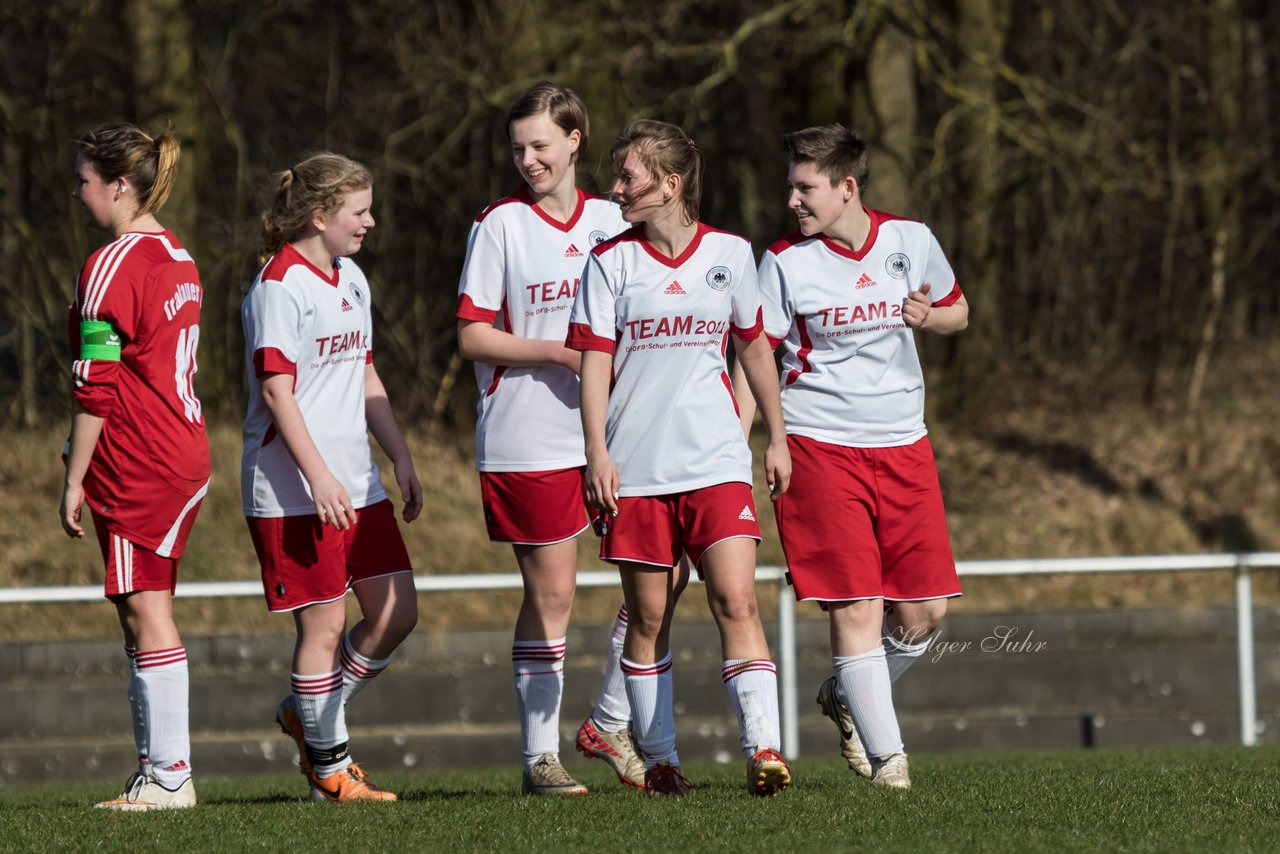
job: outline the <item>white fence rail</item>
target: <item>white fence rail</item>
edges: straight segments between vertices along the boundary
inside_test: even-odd
[[[969,561],[956,563],[960,576],[993,576],[1233,570],[1235,581],[1240,737],[1242,745],[1251,746],[1257,743],[1257,721],[1251,569],[1280,569],[1280,552],[1257,553]],[[799,755],[797,669],[794,598],[784,581],[785,567],[764,566],[757,568],[756,581],[778,583],[778,656],[783,752],[792,757]],[[522,583],[519,573],[472,574],[415,576],[415,588],[422,593],[461,592],[491,590],[520,590]],[[11,588],[0,589],[0,604],[99,601],[103,595],[101,585]],[[178,598],[206,598],[251,597],[262,595],[261,583],[255,581],[183,582],[175,593]],[[619,575],[613,570],[579,571],[577,581],[579,588],[619,586]]]

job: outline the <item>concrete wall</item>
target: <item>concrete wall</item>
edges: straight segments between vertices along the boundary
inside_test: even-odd
[[[1231,609],[952,616],[932,650],[895,686],[895,698],[908,751],[1022,749],[1165,744],[1232,743],[1239,739],[1234,623]],[[508,629],[432,633],[426,613],[420,628],[402,648],[392,666],[347,709],[353,754],[375,767],[435,767],[515,764],[519,750]],[[134,764],[126,690],[127,662],[117,641],[0,644],[0,784],[34,779],[121,778]],[[273,724],[275,706],[288,690],[292,637],[186,638],[191,674],[193,765],[202,773],[229,774],[287,770],[296,764],[292,743]],[[675,626],[677,724],[681,755],[739,761],[736,727],[721,681],[718,636],[710,622]],[[835,754],[837,733],[812,701],[817,685],[831,673],[825,621],[803,619],[798,625],[801,748],[804,755]],[[570,761],[574,734],[598,692],[609,626],[584,626],[571,629],[562,720],[564,759]],[[1260,742],[1280,740],[1280,608],[1255,610]],[[766,626],[776,651],[775,628]]]

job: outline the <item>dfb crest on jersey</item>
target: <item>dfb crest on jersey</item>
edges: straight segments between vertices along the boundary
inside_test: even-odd
[[[364,293],[355,283],[351,283],[349,287],[353,297],[358,305],[362,308],[364,308],[366,299]]]
[[[604,231],[598,230],[594,230],[589,234],[589,239],[592,246],[597,246],[607,240],[608,236]]]
[[[886,272],[893,277],[899,279],[904,279],[911,268],[911,261],[904,253],[894,253],[885,261]]]
[[[715,290],[720,291],[725,291],[730,286],[732,279],[731,271],[726,266],[715,266],[709,270],[706,277],[706,281],[709,286]]]

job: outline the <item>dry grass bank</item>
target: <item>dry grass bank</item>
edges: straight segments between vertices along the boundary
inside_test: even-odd
[[[1267,383],[1265,366],[1280,356],[1280,346],[1242,370],[1240,361],[1220,360],[1221,381],[1194,419],[1178,414],[1174,405],[1143,406],[1092,382],[1011,383],[999,405],[962,413],[966,428],[952,427],[947,418],[932,418],[931,431],[947,498],[953,543],[959,559],[1137,554],[1280,549],[1280,442],[1275,429],[1279,405]],[[41,432],[9,432],[0,466],[0,584],[10,586],[99,584],[102,571],[95,541],[68,541],[56,523],[63,427],[55,425]],[[410,438],[429,503],[423,517],[403,529],[419,573],[515,571],[509,549],[488,544],[481,520],[478,484],[471,462],[470,439]],[[991,611],[1139,606],[1191,606],[1232,601],[1231,578],[1222,572],[970,580],[956,610]],[[186,580],[256,579],[259,572],[239,508],[239,425],[218,422],[211,429],[216,473],[181,571]],[[65,606],[2,606],[0,638],[115,636],[114,609],[97,603]],[[188,633],[289,632],[289,618],[269,615],[260,600],[182,601],[176,604],[180,623]],[[421,602],[422,626],[438,632],[452,625],[512,623],[519,594],[425,596]],[[617,590],[583,591],[575,610],[575,621],[606,622],[619,604]],[[764,512],[760,563],[783,563],[770,513]],[[1259,602],[1280,602],[1280,573],[1260,573],[1254,585]],[[600,568],[593,536],[580,538],[580,566]],[[705,607],[696,591],[681,606],[682,619],[705,619]],[[772,596],[762,592],[762,611],[773,612]]]

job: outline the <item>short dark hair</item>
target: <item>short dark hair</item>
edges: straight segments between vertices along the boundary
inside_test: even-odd
[[[573,162],[577,162],[581,154],[585,152],[589,141],[589,120],[584,101],[571,89],[543,80],[529,88],[510,106],[504,118],[504,126],[510,138],[512,122],[546,112],[554,124],[567,135],[577,129],[580,133],[578,149],[573,156]]]
[[[829,178],[833,185],[850,175],[855,179],[860,192],[865,192],[869,181],[869,167],[866,145],[857,133],[849,130],[839,123],[835,123],[784,134],[783,144],[791,163],[813,163],[821,174]]]

